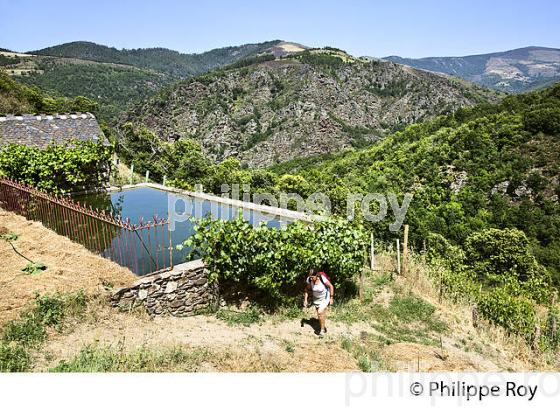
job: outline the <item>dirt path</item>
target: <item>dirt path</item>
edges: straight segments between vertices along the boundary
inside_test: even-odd
[[[8,242],[0,241],[0,326],[7,320],[15,318],[23,307],[31,303],[37,293],[71,292],[81,289],[90,294],[98,293],[103,284],[112,284],[116,286],[124,286],[135,280],[134,274],[128,270],[112,262],[91,253],[82,246],[72,242],[68,239],[46,228],[41,223],[29,221],[22,217],[0,209],[0,228],[18,234],[19,238],[14,243],[17,249],[24,255],[36,262],[40,261],[47,266],[47,270],[35,275],[25,274],[22,270],[28,262],[15,253]]]
[[[153,348],[180,346],[191,348],[204,348],[228,358],[207,365],[202,371],[262,371],[319,372],[360,371],[358,360],[342,347],[341,340],[345,338],[357,338],[378,333],[364,321],[350,325],[333,322],[329,322],[329,331],[326,337],[318,338],[308,324],[301,328],[300,319],[279,320],[269,318],[261,323],[248,326],[233,326],[210,315],[202,315],[184,318],[164,317],[149,318],[143,315],[118,312],[99,303],[87,313],[87,321],[74,324],[70,332],[65,334],[52,333],[37,359],[36,370],[45,370],[55,365],[61,360],[67,360],[75,356],[84,345],[95,343],[104,346],[118,346],[129,352],[142,347]],[[406,371],[427,371],[496,371],[503,367],[475,353],[468,353],[446,344],[444,356],[440,355],[440,349],[415,343],[397,343],[382,347],[380,354],[383,358],[385,370]]]

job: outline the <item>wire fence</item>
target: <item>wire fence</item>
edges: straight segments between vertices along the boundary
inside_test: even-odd
[[[38,221],[48,228],[84,246],[91,251],[113,261],[139,275],[166,269],[173,267],[173,247],[171,241],[171,233],[168,228],[168,220],[155,217],[150,220],[141,220],[135,225],[129,219],[123,220],[119,217],[80,204],[68,198],[51,195],[9,179],[0,178],[0,207],[6,210],[21,215],[27,219]]]

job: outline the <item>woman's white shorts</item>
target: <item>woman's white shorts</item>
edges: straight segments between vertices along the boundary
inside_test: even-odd
[[[314,305],[319,313],[320,313],[324,312],[327,307],[328,307],[330,299],[328,298],[324,298],[324,299],[316,301],[313,302]]]

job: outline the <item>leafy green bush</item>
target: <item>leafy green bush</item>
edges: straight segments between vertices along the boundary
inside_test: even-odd
[[[529,340],[533,337],[538,322],[533,303],[527,298],[513,295],[503,288],[497,288],[481,294],[478,303],[478,307],[483,316],[497,325],[501,326],[511,333],[517,334],[522,336]]]
[[[254,227],[244,220],[241,216],[231,221],[215,220],[208,217],[196,222],[194,235],[187,239],[182,246],[191,247],[190,257],[200,256],[208,265],[214,279],[237,282],[250,289],[257,290],[272,304],[281,301],[293,293],[293,288],[302,282],[304,276],[310,267],[326,270],[335,285],[340,285],[362,269],[365,256],[366,235],[363,231],[344,220],[332,220],[317,222],[312,225],[307,225],[299,221],[288,224],[284,229],[272,229],[265,226]]]
[[[45,191],[56,193],[64,193],[94,187],[99,187],[108,176],[108,168],[111,156],[111,148],[103,145],[102,142],[82,141],[74,141],[71,146],[57,145],[53,144],[44,149],[24,145],[14,144],[7,145],[0,150],[0,173],[18,181]]]
[[[435,233],[429,233],[426,240],[427,248],[427,259],[432,263],[436,261],[443,262],[447,267],[454,268],[461,265],[464,261],[465,256],[463,250],[459,247],[450,243],[446,238],[439,234]]]
[[[527,130],[534,133],[541,132],[552,135],[560,133],[560,108],[540,108],[542,109],[531,110],[524,115],[524,123]]]
[[[527,295],[539,301],[544,301],[550,293],[545,292],[549,284],[549,279],[546,270],[539,265],[532,253],[528,238],[523,232],[516,229],[497,229],[492,228],[473,233],[467,239],[465,245],[465,260],[467,268],[472,270],[483,284],[490,287],[499,286],[507,286],[514,294],[523,291]]]

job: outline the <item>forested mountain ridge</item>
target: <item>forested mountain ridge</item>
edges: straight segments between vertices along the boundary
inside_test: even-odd
[[[89,42],[74,42],[51,47],[26,54],[4,51],[0,51],[0,64],[15,80],[28,85],[37,86],[54,97],[61,96],[69,97],[86,96],[99,104],[99,117],[112,121],[132,104],[147,98],[171,83],[262,53],[272,53],[276,55],[283,55],[304,48],[296,44],[279,41],[270,41],[262,43],[222,48],[198,54],[184,54],[171,50],[160,48],[121,50]]]
[[[241,59],[264,52],[266,50],[279,44],[281,40],[274,40],[261,43],[247,44],[220,48],[197,54],[186,54],[164,48],[118,49],[90,42],[82,41],[67,43],[30,52],[30,54],[75,58],[99,62],[125,64],[141,68],[153,69],[170,75],[177,78],[184,78],[200,74],[218,67],[230,64]]]
[[[167,74],[148,69],[143,69],[122,64],[104,63],[68,58],[27,55],[21,55],[6,57],[0,63],[9,74],[20,83],[37,87],[54,97],[63,96],[73,98],[81,95],[86,96],[98,103],[100,117],[107,120],[113,119],[133,102],[139,101],[152,95],[175,79]]]
[[[453,75],[475,83],[502,91],[511,92],[521,92],[544,87],[560,80],[560,49],[541,47],[526,47],[509,51],[460,57],[430,57],[415,59],[396,56],[387,56],[383,59],[417,68]]]
[[[181,82],[134,108],[122,118],[121,123],[132,123],[145,126],[163,140],[172,141],[183,138],[193,139],[201,143],[204,152],[217,161],[233,156],[252,166],[268,165],[296,158],[367,145],[406,125],[456,110],[460,107],[500,98],[496,93],[461,81],[383,61],[369,61],[352,57],[340,50],[327,48],[307,50],[277,58],[266,54]]]

